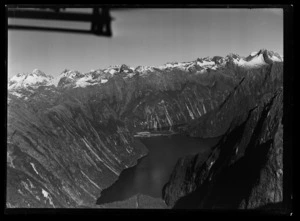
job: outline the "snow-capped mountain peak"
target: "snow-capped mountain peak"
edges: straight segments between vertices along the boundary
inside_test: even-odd
[[[47,86],[52,84],[53,77],[49,75],[47,75],[43,72],[37,69],[34,69],[32,73],[24,73],[20,74],[20,73],[14,76],[9,80],[8,85],[8,89],[11,90],[22,88],[30,87]]]
[[[278,54],[268,50],[264,49],[261,49],[257,52],[252,52],[248,57],[244,58],[243,57],[233,58],[233,61],[236,65],[241,66],[245,68],[254,68],[269,64],[273,63],[274,62],[282,62],[283,60],[283,58]]]
[[[45,73],[40,70],[36,68],[36,69],[33,70],[31,74],[34,75],[38,76],[42,76],[47,77],[47,75]]]
[[[278,62],[282,62],[283,60],[282,56],[279,55],[279,54],[269,50],[265,49],[260,49],[256,54],[252,53],[251,54],[252,57],[263,55],[264,58],[267,63]]]

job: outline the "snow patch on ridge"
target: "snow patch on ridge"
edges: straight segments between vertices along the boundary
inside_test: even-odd
[[[253,52],[249,55],[254,56],[259,52]]]
[[[215,62],[214,61],[210,61],[202,60],[204,61],[199,61],[196,63],[200,66],[204,66],[215,65]]]
[[[248,62],[243,59],[244,58],[238,59],[233,59],[233,62],[238,65],[240,66],[249,67],[258,67],[264,65],[266,65],[266,62],[264,61],[263,54],[261,54],[248,61]]]
[[[273,55],[269,58],[272,60],[276,62],[280,62],[283,60],[281,59],[276,56]]]
[[[112,69],[108,71],[109,73],[113,75],[114,74],[117,72],[116,70]]]
[[[54,204],[53,203],[52,198],[51,198],[49,193],[43,189],[42,188],[42,193],[45,198],[49,200],[50,205],[51,205],[55,208]]]
[[[20,98],[24,97],[23,96],[22,94],[15,91],[11,92],[11,94]]]
[[[39,174],[38,171],[37,171],[35,166],[34,163],[30,163],[32,167],[37,174]]]

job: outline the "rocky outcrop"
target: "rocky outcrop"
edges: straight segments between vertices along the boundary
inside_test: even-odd
[[[163,197],[168,205],[174,208],[215,208],[230,209],[245,208],[249,209],[262,207],[271,203],[277,203],[282,201],[282,177],[283,173],[282,160],[282,126],[281,122],[282,116],[282,67],[276,64],[256,72],[251,71],[247,73],[225,102],[214,112],[200,122],[186,129],[186,133],[196,136],[218,135],[220,130],[226,131],[208,158],[204,161],[199,155],[182,158],[178,162],[169,181],[163,189]],[[210,125],[221,125],[217,128]]]

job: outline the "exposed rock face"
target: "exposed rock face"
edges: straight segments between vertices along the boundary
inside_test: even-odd
[[[282,84],[282,62],[265,63],[250,69],[236,62],[249,62],[239,57],[221,57],[198,59],[192,62],[168,64],[161,68],[149,67],[139,67],[134,69],[124,65],[102,70],[98,70],[85,74],[74,71],[65,70],[59,77],[55,85],[52,81],[52,77],[36,70],[31,74],[20,75],[8,84],[12,85],[8,95],[7,206],[12,207],[93,207],[102,190],[112,184],[117,178],[122,170],[135,164],[138,159],[148,153],[147,149],[133,138],[134,132],[169,129],[201,137],[214,137],[226,134],[212,156],[203,164],[195,158],[187,158],[180,160],[185,166],[176,169],[165,191],[166,202],[172,205],[181,197],[205,184],[208,174],[216,170],[208,169],[209,159],[223,155],[234,162],[239,160],[227,153],[241,141],[231,139],[232,145],[228,147],[226,139],[241,125],[246,124],[252,130],[269,101],[271,110],[280,96],[278,91]],[[235,157],[242,155],[251,137],[251,132],[238,133],[240,139],[244,138],[244,144]],[[249,197],[246,206],[259,204],[256,197]],[[259,194],[264,190],[257,184],[252,195]],[[272,132],[261,141],[261,146],[273,137]],[[270,166],[261,174],[266,177],[274,168]],[[176,177],[186,173],[186,168],[190,168],[185,179]],[[202,169],[191,167],[190,160],[196,163]],[[270,165],[276,158],[270,151]],[[279,118],[276,110],[272,116]],[[275,121],[269,128],[277,127]],[[273,195],[280,199],[276,190]],[[222,171],[226,166],[216,167]],[[220,160],[220,164],[228,165],[227,163]],[[189,179],[204,180],[198,182]],[[183,187],[181,182],[186,182]]]
[[[274,137],[272,145],[268,151],[266,157],[267,157],[267,161],[262,169],[261,169],[259,182],[253,188],[247,200],[247,201],[241,203],[240,208],[245,208],[249,209],[255,208],[259,208],[263,206],[268,205],[271,203],[278,203],[282,202],[283,198],[282,184],[283,184],[282,177],[283,179],[283,170],[282,157],[283,149],[282,136],[283,130],[281,122],[279,123],[278,128]]]
[[[102,189],[108,186],[115,181],[122,170],[127,167],[132,166],[137,159],[146,154],[147,150],[142,144],[136,145],[131,134],[122,122],[108,118],[106,123],[102,123],[95,119],[81,102],[70,98],[66,100],[61,97],[56,99],[57,104],[50,106],[51,99],[46,100],[42,99],[26,103],[19,100],[12,100],[9,107],[8,120],[8,144],[7,191],[7,201],[11,207],[66,207],[93,206]],[[52,99],[55,99],[53,94]]]
[[[200,161],[198,155],[180,159],[171,176],[170,180],[163,189],[163,196],[167,205],[176,208],[223,208],[227,209],[248,208],[256,208],[264,206],[270,203],[282,202],[282,126],[281,122],[282,116],[282,67],[276,64],[266,69],[262,69],[258,72],[249,71],[216,112],[209,115],[200,123],[189,127],[185,131],[195,136],[219,135],[219,129],[223,128],[226,132],[207,159]],[[210,128],[207,121],[221,126]]]

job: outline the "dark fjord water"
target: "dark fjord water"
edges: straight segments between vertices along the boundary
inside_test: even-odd
[[[205,139],[193,138],[180,135],[171,135],[169,136],[159,136],[144,138],[140,138],[140,141],[146,146],[149,151],[148,155],[140,159],[136,166],[126,169],[121,173],[119,179],[110,187],[102,191],[101,196],[97,201],[97,204],[102,204],[117,201],[125,200],[136,194],[142,194],[151,196],[157,198],[162,198],[162,188],[168,181],[174,167],[179,158],[183,156],[200,153],[205,159],[210,152],[212,146],[216,144],[218,140],[217,138]]]

